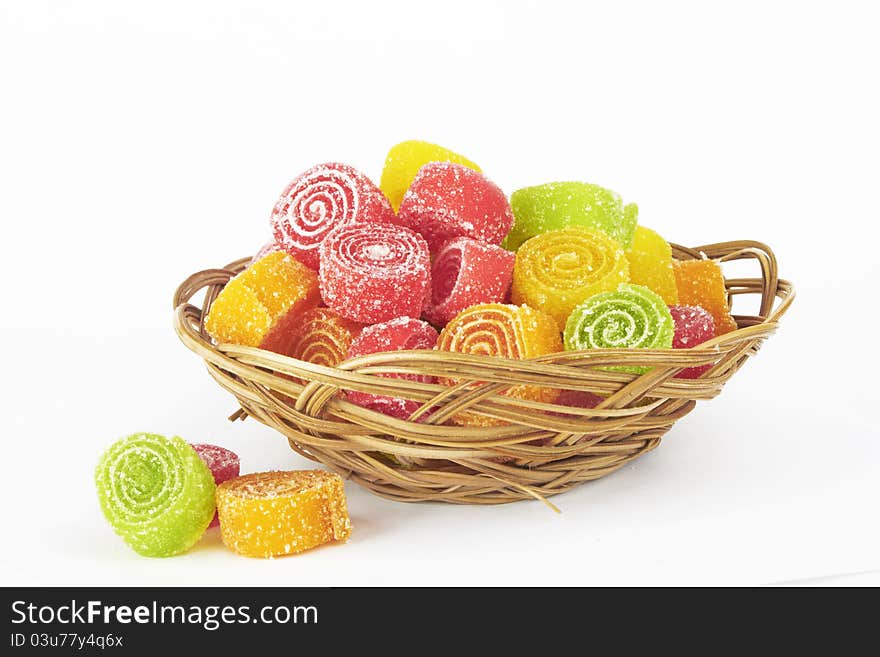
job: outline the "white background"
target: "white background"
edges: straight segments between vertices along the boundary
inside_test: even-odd
[[[653,584],[880,583],[877,313],[878,157],[877,40],[869,3],[673,3],[435,2],[159,2],[144,3],[5,1],[0,6],[0,214],[2,222],[2,419],[0,584],[80,584],[353,585],[364,584]],[[602,183],[641,205],[641,222],[686,245],[750,237],[771,244],[800,295],[778,332],[714,401],[702,404],[665,438],[660,448],[610,477],[554,499],[564,512],[557,516],[535,501],[488,508],[396,504],[347,485],[354,530],[351,542],[272,562],[236,557],[212,533],[185,556],[162,560],[140,558],[118,539],[100,516],[91,476],[100,452],[119,436],[149,430],[227,446],[241,454],[243,471],[310,467],[276,434],[254,421],[227,423],[235,404],[171,331],[171,293],[188,274],[251,253],[267,239],[269,210],[287,181],[315,162],[341,159],[378,178],[388,146],[409,137],[439,142],[472,158],[506,190],[560,178]]]

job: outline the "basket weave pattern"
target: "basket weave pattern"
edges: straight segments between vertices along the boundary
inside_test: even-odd
[[[739,329],[688,350],[595,350],[560,353],[524,361],[433,351],[378,353],[352,359],[335,368],[319,366],[255,348],[214,343],[204,329],[204,317],[224,284],[247,265],[250,258],[192,275],[179,286],[174,299],[176,332],[186,346],[203,358],[213,379],[236,397],[241,408],[230,419],[252,417],[284,434],[292,449],[383,496],[398,500],[493,504],[529,498],[546,498],[607,474],[657,446],[672,424],[692,410],[697,400],[711,399],[775,329],[794,298],[794,286],[778,277],[776,258],[766,245],[752,241],[736,241],[689,248],[672,244],[675,259],[710,257],[724,262],[749,259],[759,264],[761,277],[725,280],[732,305],[741,295],[760,295],[759,315],[735,315]],[[508,387],[525,384],[594,392],[607,398],[594,409],[569,408],[501,395]],[[399,420],[347,402],[339,390],[357,390],[412,399],[423,404],[414,421]],[[465,410],[505,421],[496,427],[452,426],[446,421]],[[433,375],[461,382],[453,387],[379,376],[389,372]],[[713,367],[698,379],[673,378],[681,369],[712,363]],[[609,365],[649,365],[652,369],[640,375],[597,369]],[[200,290],[206,290],[201,309],[190,302]]]

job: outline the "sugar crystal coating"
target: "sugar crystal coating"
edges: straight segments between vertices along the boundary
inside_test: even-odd
[[[515,250],[528,239],[538,234],[571,226],[581,226],[604,231],[626,250],[630,247],[638,216],[638,208],[634,203],[624,207],[621,198],[617,193],[594,184],[579,182],[554,182],[515,190],[511,196],[511,204],[515,218],[514,224],[505,242],[506,248]]]
[[[299,553],[325,543],[348,540],[351,532],[343,482],[338,475],[320,470],[303,471],[277,471],[248,474],[225,482],[217,487],[216,495],[221,527],[221,536],[225,545],[237,553],[247,556],[264,558]]]
[[[140,433],[131,435],[116,442],[104,452],[95,470],[95,483],[102,512],[115,531],[132,549],[144,556],[165,557],[182,553],[198,541],[212,520],[215,508],[215,484],[210,470],[192,447],[179,437],[167,438],[157,434]]]
[[[288,323],[286,333],[279,330],[274,331],[262,347],[300,360],[333,368],[345,359],[352,341],[362,328],[362,324],[349,320],[330,308],[319,307],[310,309],[298,315]]]
[[[710,312],[714,319],[716,335],[723,335],[738,328],[735,320],[731,317],[724,277],[719,264],[712,259],[696,259],[694,260],[673,260],[673,267],[679,299],[678,303],[682,305],[699,306]]]
[[[240,475],[240,460],[237,454],[225,448],[210,444],[191,444],[191,446],[210,470],[216,485]],[[216,511],[209,527],[213,527],[219,525],[218,517]]]
[[[583,350],[595,348],[667,349],[672,346],[674,324],[669,309],[658,295],[644,286],[627,284],[621,284],[615,291],[602,293],[592,296],[574,309],[565,326],[564,341],[567,350]],[[640,374],[651,368],[640,366],[615,366],[607,368]]]
[[[676,349],[686,349],[699,345],[715,336],[715,326],[713,317],[709,312],[698,306],[682,306],[674,305],[669,307],[675,326],[672,347]],[[687,368],[676,374],[676,378],[697,378],[710,369],[713,365],[707,365]]]
[[[315,166],[294,179],[285,189],[274,206],[271,217],[271,224],[276,243],[313,270],[318,268],[318,247],[329,232],[338,227],[354,222],[389,222],[395,218],[390,203],[381,190],[362,173],[345,164],[331,162]]]
[[[516,255],[498,246],[481,243],[468,237],[458,237],[446,243],[435,256],[432,267],[432,294],[431,301],[425,311],[426,318],[437,326],[443,326],[457,314],[466,308],[481,303],[502,302],[510,286]]]
[[[446,162],[431,162],[421,167],[401,203],[396,222],[421,234],[434,255],[446,242],[456,237],[464,236],[489,244],[499,245],[507,234],[513,222],[513,214],[504,192],[481,173],[465,166]]]
[[[389,224],[350,224],[330,233],[320,247],[320,262],[319,277],[321,294],[325,303],[346,318],[366,324],[379,323],[402,316],[419,318],[430,294],[430,257],[427,245],[420,235],[403,227]]]
[[[441,332],[437,346],[438,350],[486,356],[516,359],[526,359],[562,351],[562,343],[556,322],[551,316],[524,305],[480,304],[464,310],[451,320]],[[518,398],[544,402],[554,402],[559,390],[540,386],[518,385],[505,390],[502,394]],[[451,418],[455,424],[491,426],[499,424],[500,420],[472,413],[461,413]],[[458,383],[455,379],[440,379],[441,384],[454,385]]]
[[[373,353],[407,350],[433,349],[437,343],[438,333],[431,325],[423,321],[407,317],[400,317],[389,321],[366,327],[353,342],[348,353],[348,359]],[[351,402],[401,419],[406,419],[422,405],[416,401],[350,390],[345,393]],[[391,378],[397,378],[424,383],[434,383],[435,377],[424,375],[387,373],[378,375]]]
[[[667,304],[672,305],[678,303],[678,295],[675,277],[672,265],[672,256],[670,244],[654,231],[643,226],[636,226],[632,246],[626,253],[630,271],[630,282],[645,286],[657,293]]]
[[[524,303],[550,314],[562,328],[575,306],[597,293],[616,289],[619,284],[629,280],[628,262],[621,247],[602,231],[576,226],[542,233],[528,240],[517,250],[510,298],[516,304]]]
[[[468,159],[441,146],[423,141],[412,140],[402,142],[392,147],[387,155],[380,181],[380,187],[390,201],[395,213],[399,208],[403,197],[421,167],[430,162],[453,162],[470,168],[479,172],[480,168]]]

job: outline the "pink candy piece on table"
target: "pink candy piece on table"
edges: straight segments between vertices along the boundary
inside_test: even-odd
[[[238,455],[227,449],[213,444],[190,444],[212,473],[215,484],[219,485],[225,481],[238,477],[240,473],[240,461]],[[208,528],[220,525],[216,511]]]
[[[673,349],[682,349],[694,347],[710,339],[715,337],[715,325],[713,317],[708,311],[698,306],[668,306],[673,319],[674,325]],[[702,366],[687,368],[676,374],[676,378],[698,378],[713,366],[708,364]]]
[[[473,305],[483,303],[502,302],[510,286],[516,254],[493,244],[485,244],[466,237],[457,237],[445,244],[435,255],[432,270],[432,294],[431,301],[425,311],[426,319],[438,326],[443,326],[461,311]]]
[[[426,240],[432,253],[436,253],[450,239],[460,236],[466,236],[481,242],[499,245],[511,228],[514,217],[504,192],[482,174],[462,165],[445,162],[433,162],[422,166],[402,200],[396,222],[420,233]]]
[[[336,228],[355,222],[393,222],[395,218],[389,202],[380,189],[363,174],[348,165],[337,163],[325,163],[313,167],[296,178],[287,186],[274,206],[271,217],[271,226],[276,243],[293,256],[316,271],[319,265],[318,247],[329,232]]]
[[[368,324],[384,322],[401,316],[419,318],[428,300],[431,276],[429,251],[424,239],[417,233],[397,225],[387,224],[350,224],[331,232],[320,246],[319,284],[324,303],[344,317],[357,322]]]
[[[386,322],[366,327],[352,343],[348,354],[349,358],[380,352],[422,349],[431,349],[437,344],[438,332],[427,322],[407,317],[400,317]],[[348,390],[346,394],[350,402],[405,420],[422,405],[415,401],[357,391]],[[434,383],[435,377],[411,374],[389,374],[382,376],[426,383]]]

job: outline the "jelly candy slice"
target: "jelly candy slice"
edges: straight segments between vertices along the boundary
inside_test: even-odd
[[[466,158],[443,147],[423,141],[412,140],[399,143],[391,148],[386,158],[380,181],[380,187],[390,201],[396,213],[406,192],[421,167],[430,162],[451,162],[466,166],[476,171],[481,171],[478,166]]]
[[[581,227],[570,227],[544,233],[530,239],[521,246],[516,254],[511,295],[514,304],[524,303],[550,314],[562,328],[575,306],[597,293],[616,289],[618,285],[629,280],[628,263],[623,251],[615,241],[600,231]]]
[[[334,367],[345,359],[352,341],[362,328],[362,324],[346,319],[332,309],[320,307],[310,309],[299,315],[291,322],[286,333],[276,329],[264,343],[262,347],[300,360],[330,367]]]
[[[638,226],[635,230],[632,247],[626,253],[630,271],[630,283],[644,285],[658,294],[669,306],[678,303],[678,295],[675,277],[672,265],[671,247],[661,236],[652,230],[643,226]]]
[[[699,306],[679,306],[675,305],[669,307],[675,326],[672,347],[676,349],[686,349],[699,345],[715,336],[715,326],[713,317],[709,312]],[[676,378],[698,378],[713,366],[709,364],[707,365],[687,368],[678,373]]]
[[[351,530],[342,479],[338,475],[320,470],[305,471],[279,471],[248,474],[225,482],[217,487],[217,507],[220,519],[222,541],[228,547],[241,555],[264,558],[298,553],[328,542],[348,540]]]
[[[191,446],[210,470],[214,481],[218,485],[223,482],[238,476],[240,472],[240,461],[238,455],[232,451],[216,445],[208,444],[191,444]],[[218,517],[215,513],[209,527],[213,527],[219,525]]]
[[[499,245],[507,234],[513,222],[513,214],[504,192],[481,173],[462,165],[443,162],[433,162],[422,166],[401,202],[397,219],[397,223],[416,231],[425,238],[432,253],[436,253],[443,244],[455,237],[464,236],[489,244]]]
[[[482,243],[466,237],[458,237],[445,244],[434,257],[432,269],[432,299],[425,311],[426,318],[437,326],[442,326],[467,307],[481,303],[501,302],[509,289],[516,255],[500,247]]]
[[[551,316],[527,306],[495,304],[479,304],[466,309],[454,317],[440,333],[437,348],[444,351],[516,359],[525,359],[562,351],[562,345],[558,327]],[[538,386],[520,385],[507,389],[503,394],[513,397],[544,402],[553,402],[560,390]],[[455,424],[489,426],[501,424],[499,420],[467,411],[454,416],[452,420]],[[457,381],[453,379],[441,379],[441,384],[456,385]]]
[[[119,440],[105,451],[96,468],[95,481],[100,505],[104,515],[115,531],[131,548],[143,556],[166,557],[182,553],[198,541],[213,518],[215,507],[215,484],[210,470],[192,447],[179,437],[168,438],[155,434],[139,433]]]
[[[347,356],[352,358],[373,353],[406,350],[433,349],[437,343],[438,333],[431,325],[423,321],[407,317],[400,317],[386,322],[366,327],[353,342]],[[406,419],[421,406],[420,402],[350,390],[346,394],[350,401],[361,406],[375,410],[400,419]],[[398,378],[425,383],[432,383],[436,380],[432,376],[388,373],[379,375],[391,378]]]
[[[401,316],[420,317],[430,292],[430,257],[427,245],[420,235],[403,227],[387,224],[352,224],[333,231],[321,245],[319,278],[322,297],[326,304],[348,319],[367,324],[383,322]]]
[[[581,226],[597,229],[606,233],[625,249],[630,247],[639,211],[634,203],[624,207],[620,196],[614,192],[594,184],[578,182],[555,182],[516,190],[511,197],[511,204],[515,218],[514,224],[505,242],[506,248],[515,250],[528,239],[538,234],[571,226]]]
[[[722,335],[737,329],[737,324],[731,316],[724,278],[719,264],[713,260],[707,259],[673,261],[673,266],[680,305],[700,306],[712,314],[715,324],[716,335]]]
[[[628,348],[667,349],[671,347],[674,331],[674,323],[668,307],[657,294],[644,286],[627,284],[622,284],[614,291],[597,294],[575,308],[568,320],[564,334],[565,347],[569,350],[582,350],[596,348]],[[650,367],[638,366],[615,366],[608,369],[639,373],[647,372]]]
[[[313,269],[318,269],[318,245],[332,229],[354,222],[393,222],[394,214],[386,197],[366,176],[348,165],[337,163],[324,163],[311,168],[293,180],[284,190],[272,211],[271,224],[276,243],[302,262]]]

